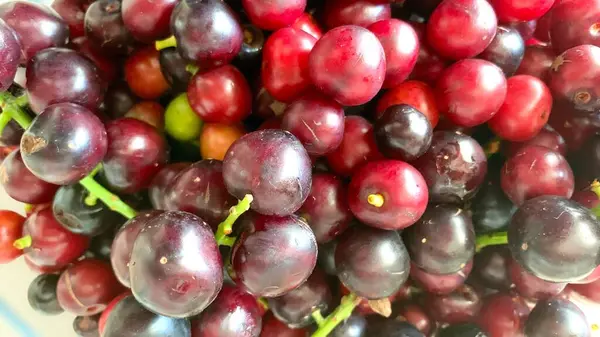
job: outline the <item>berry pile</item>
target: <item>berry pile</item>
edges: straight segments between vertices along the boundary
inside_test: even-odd
[[[72,327],[81,337],[284,337],[288,336],[337,337],[600,337],[600,171],[600,0],[229,0],[54,0],[51,8],[18,0],[0,3],[0,182],[8,195],[26,205],[27,218],[10,211],[0,211],[0,264],[20,257],[40,275],[31,283],[27,297],[33,309],[51,315],[67,312],[77,316]]]

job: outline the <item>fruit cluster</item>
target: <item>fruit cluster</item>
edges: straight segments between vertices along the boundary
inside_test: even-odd
[[[28,300],[34,309],[50,315],[65,311],[77,316],[72,328],[82,337],[284,337],[288,336],[337,337],[588,337],[600,335],[600,168],[600,0],[128,0],[54,0],[51,8],[20,0],[0,3],[0,182],[9,196],[26,204],[27,217],[0,210],[0,264],[20,257],[40,275],[29,285]]]

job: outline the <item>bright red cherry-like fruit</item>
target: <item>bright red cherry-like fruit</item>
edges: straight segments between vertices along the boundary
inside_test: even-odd
[[[345,230],[349,226],[353,216],[349,208],[346,195],[347,188],[342,180],[332,174],[326,173],[317,173],[313,175],[311,191],[307,199],[300,209],[298,214],[306,220],[312,229],[319,244],[329,242]]]
[[[288,106],[283,116],[281,128],[290,132],[296,136],[302,143],[309,154],[318,156],[325,155],[337,149],[343,140],[344,132],[344,111],[342,106],[333,100],[319,93],[312,92],[305,95]]]
[[[412,106],[427,117],[433,129],[438,124],[439,118],[439,113],[434,90],[427,84],[423,82],[414,80],[409,80],[385,92],[378,100],[376,108],[376,118],[380,118],[389,107],[393,105],[407,104]]]
[[[86,9],[95,1],[91,0],[56,0],[52,2],[51,6],[68,25],[69,27],[69,33],[70,39],[74,39],[78,37],[84,36],[84,20]]]
[[[490,2],[494,8],[499,20],[503,22],[524,21],[536,20],[546,14],[554,4],[555,0],[491,0]]]
[[[311,275],[316,264],[317,256],[317,244],[314,234],[306,222],[297,216],[293,215],[283,217],[262,215],[254,213],[250,213],[244,217],[240,224],[243,231],[232,248],[231,263],[234,273],[233,277],[238,284],[257,297],[277,297],[285,294],[301,285]]]
[[[543,127],[548,121],[552,107],[552,95],[544,82],[537,78],[527,75],[517,75],[508,79],[507,84],[507,93],[506,98],[499,110],[488,123],[489,127],[496,134],[503,139],[520,142],[525,141],[535,136]]]
[[[501,184],[502,188],[511,201],[516,205],[520,205],[527,200],[540,196],[555,195],[570,198],[574,191],[574,177],[570,166],[566,159],[560,154],[545,147],[532,145],[522,148],[509,159],[504,165],[501,172]]]
[[[174,7],[179,3],[175,0],[164,0],[160,1],[148,0],[123,0],[121,7],[121,12],[123,20],[125,26],[136,39],[146,42],[152,42],[159,39],[166,38],[170,32],[170,20]]]
[[[182,57],[191,62],[195,62],[200,68],[211,68],[226,64],[233,60],[240,50],[243,42],[243,31],[235,13],[223,0],[205,0],[201,1],[189,0],[183,0],[176,6],[171,17],[171,29],[177,41],[177,48]]]
[[[109,264],[103,261],[94,259],[84,259],[73,264],[63,272],[58,282],[56,291],[58,301],[61,307],[72,314],[84,316],[88,316],[97,314],[103,311],[112,299],[122,292],[123,288],[116,278]]]
[[[592,45],[580,45],[567,50],[556,58],[552,64],[547,82],[555,100],[564,102],[578,110],[590,112],[595,112],[600,106],[600,47]]]
[[[326,26],[331,29],[343,25],[358,25],[366,28],[370,25],[378,21],[390,19],[392,14],[389,1],[381,0],[356,0],[352,1],[344,0],[326,0],[323,15]]]
[[[84,21],[85,35],[93,44],[97,49],[101,49],[105,53],[113,55],[127,55],[131,50],[135,42],[134,38],[124,24],[121,13],[121,6],[122,4],[120,0],[99,0],[91,3],[85,13]]]
[[[231,65],[226,65],[204,73],[200,72],[193,76],[189,84],[187,92],[190,105],[193,109],[204,122],[229,124],[240,122],[250,114],[252,105],[252,96],[250,87],[242,73],[238,69]]]
[[[65,46],[69,37],[69,27],[53,9],[33,2],[25,1],[7,1],[0,4],[0,19],[4,20],[6,24],[12,28],[21,44],[23,57],[22,61],[28,61],[39,52],[48,48]]]
[[[152,311],[169,317],[184,318],[199,314],[214,301],[222,287],[223,281],[223,265],[215,238],[209,225],[197,216],[184,212],[165,212],[150,220],[142,229],[135,239],[129,263],[130,282],[133,295],[144,306]]]
[[[21,237],[25,218],[14,212],[7,210],[0,210],[0,264],[2,264],[10,262],[23,254],[22,250],[18,249],[13,246],[14,241]]]
[[[485,0],[444,0],[434,11],[429,20],[427,26],[427,40],[430,46],[442,56],[448,58],[457,60],[472,57],[481,53],[491,42],[496,34],[497,24],[497,18],[491,5]]]
[[[348,190],[349,206],[355,216],[364,223],[377,228],[392,230],[397,230],[405,228],[415,223],[424,214],[428,201],[427,185],[421,174],[412,166],[404,162],[396,160],[383,160],[369,163],[365,165],[354,174]]]
[[[311,164],[309,156],[298,139],[288,132],[281,130],[267,129],[246,134],[233,143],[227,152],[223,162],[223,177],[228,191],[239,200],[250,194],[254,197],[250,208],[262,214],[283,216],[292,214],[298,210],[307,198],[311,187]]]
[[[497,113],[505,99],[507,91],[507,84],[505,76],[499,67],[488,61],[477,59],[468,59],[457,62],[446,69],[438,81],[436,87],[437,100],[439,109],[450,121],[459,126],[472,127],[485,123]]]
[[[375,22],[367,28],[375,34],[381,43],[384,49],[386,58],[386,74],[383,88],[393,88],[405,81],[413,70],[418,58],[420,46],[419,38],[411,25],[403,21],[395,19],[388,19]]]
[[[257,0],[242,0],[242,4],[246,13],[253,24],[262,29],[267,30],[275,30],[289,26],[295,22],[297,18],[301,16],[305,10],[307,1],[305,0],[273,0],[269,1]]]
[[[571,1],[556,1],[556,5],[552,9],[546,17],[549,17],[549,34],[546,35],[549,38],[541,41],[549,41],[556,52],[561,53],[570,48],[587,44],[600,46],[600,26],[599,22],[600,12],[600,2],[596,0],[573,0]],[[544,0],[543,3],[552,0]]]
[[[304,31],[315,37],[316,39],[320,39],[323,34],[322,30],[312,15],[308,13],[303,13],[290,27]]]
[[[231,285],[224,285],[221,291],[214,302],[200,315],[191,321],[192,337],[259,337],[262,324],[261,310],[260,305],[255,297],[239,288]]]
[[[327,160],[329,167],[336,173],[345,176],[351,176],[355,170],[364,164],[370,161],[383,158],[383,155],[378,151],[372,124],[361,116],[349,116],[345,118],[344,127],[344,134],[342,142],[338,148],[327,155]]]
[[[477,321],[480,326],[493,336],[504,337],[523,336],[522,327],[530,311],[527,303],[525,299],[515,294],[508,294],[498,293],[486,298],[481,309]]]
[[[261,75],[262,83],[265,88],[275,99],[285,103],[288,103],[301,96],[304,91],[310,87],[311,83],[308,69],[309,55],[314,46],[317,41],[315,37],[304,31],[292,28],[283,28],[272,34],[267,40],[263,48],[263,57]]]
[[[3,160],[0,170],[0,181],[6,193],[12,198],[18,201],[30,204],[41,204],[51,202],[59,186],[45,182],[33,174],[25,165],[19,150],[14,150]]]
[[[159,58],[160,54],[154,47],[147,47],[138,50],[131,54],[125,63],[125,78],[132,91],[138,96],[145,99],[157,99],[168,90],[169,85],[161,70]]]
[[[75,183],[90,173],[101,161],[107,152],[108,140],[106,130],[101,120],[89,110],[81,106],[70,103],[61,103],[48,106],[41,114],[37,116],[23,135],[20,146],[20,150],[24,163],[30,171],[44,181],[59,185],[66,185]]]
[[[324,93],[330,96],[343,105],[354,106],[363,104],[371,100],[379,91],[382,87],[386,72],[386,61],[385,52],[381,44],[375,35],[365,28],[350,25],[337,27],[329,31],[316,43],[309,57],[309,65],[310,77],[314,85]]]
[[[0,20],[0,48],[2,51],[0,54],[0,62],[3,66],[0,70],[0,90],[5,91],[11,86],[15,77],[21,56],[21,44],[12,28],[5,23],[4,21]]]
[[[89,238],[85,236],[72,233],[66,229],[55,219],[51,208],[46,208],[33,214],[27,218],[23,227],[23,237],[30,235],[32,242],[31,246],[24,249],[25,256],[36,266],[40,268],[59,269],[69,264],[82,255],[88,247],[89,243]]]

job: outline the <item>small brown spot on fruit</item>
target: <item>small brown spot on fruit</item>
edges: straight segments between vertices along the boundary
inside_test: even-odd
[[[27,134],[23,136],[21,143],[21,151],[26,154],[31,154],[39,151],[46,147],[49,143],[43,138],[33,136]]]

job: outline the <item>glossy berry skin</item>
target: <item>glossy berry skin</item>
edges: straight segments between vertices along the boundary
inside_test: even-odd
[[[599,45],[600,41],[598,34],[600,28],[597,24],[600,13],[600,3],[593,0],[576,0],[574,1],[556,1],[556,4],[547,16],[551,17],[549,21],[549,30],[548,39],[553,47],[558,54],[570,48],[582,45]]]
[[[552,64],[556,57],[554,52],[551,47],[533,46],[526,46],[525,53],[520,65],[516,72],[518,74],[530,75],[538,78],[544,81],[548,75],[551,68]]]
[[[125,81],[118,81],[110,84],[106,92],[103,103],[105,111],[111,119],[115,119],[123,117],[139,100],[131,90]]]
[[[74,233],[90,236],[95,236],[107,231],[112,230],[126,221],[119,213],[111,211],[103,202],[96,202],[94,206],[89,206],[85,203],[85,199],[89,196],[89,192],[82,186],[78,184],[62,186],[57,192],[52,205],[53,213],[55,217],[65,228]]]
[[[598,265],[597,261],[600,255],[600,229],[597,225],[595,218],[586,208],[575,202],[558,196],[543,196],[526,201],[514,215],[508,229],[508,236],[509,246],[513,255],[522,267],[536,276],[544,280],[554,282],[574,282],[583,278],[594,271]]]
[[[426,182],[421,174],[412,165],[396,160],[382,160],[368,163],[353,174],[348,190],[348,203],[353,214],[364,223],[377,228],[389,230],[400,230],[412,225],[424,214],[428,201],[428,194]],[[374,196],[381,196],[381,204],[369,200]]]
[[[49,48],[38,53],[28,62],[26,73],[29,104],[33,111],[39,114],[49,105],[67,102],[81,105],[95,112],[103,98],[105,85],[96,68],[91,61],[75,51],[62,48]]]
[[[310,335],[306,329],[293,329],[289,327],[272,315],[273,314],[268,313],[263,319],[263,327],[261,332],[260,337],[307,337]]]
[[[320,156],[325,155],[333,151],[339,147],[343,139],[344,133],[344,111],[342,106],[333,100],[317,92],[312,92],[303,96],[295,101],[286,108],[283,116],[281,128],[292,133],[300,140],[307,151],[309,155]]]
[[[317,39],[321,39],[323,32],[317,21],[315,19],[311,14],[305,12],[299,16],[296,20],[290,27],[304,31],[315,37]]]
[[[16,121],[11,120],[5,127],[0,137],[0,145],[4,147],[14,146],[18,146],[20,144],[20,140],[23,133],[24,129],[20,127]]]
[[[552,107],[552,96],[550,91],[542,81],[532,76],[526,75],[516,75],[507,80],[507,84],[508,88],[506,98],[499,111],[488,123],[489,127],[500,137],[507,140],[519,142],[527,141],[537,135],[548,121]]]
[[[424,305],[431,317],[436,321],[451,324],[458,324],[473,321],[476,317],[482,305],[482,299],[478,293],[471,287],[467,285],[463,285],[452,293],[445,295],[436,295],[428,294],[424,300]],[[461,334],[455,336],[465,336]]]
[[[512,157],[517,151],[526,146],[536,145],[545,147],[559,153],[564,156],[567,154],[567,146],[564,138],[556,131],[550,125],[546,124],[533,138],[523,142],[506,142],[503,150],[508,157]]]
[[[539,301],[531,312],[525,324],[524,329],[526,336],[535,337],[547,336],[547,332],[551,332],[552,336],[561,337],[587,337],[591,336],[589,325],[583,312],[572,302],[558,298],[543,301]]]
[[[450,63],[450,61],[440,55],[431,47],[427,44],[426,27],[425,23],[410,22],[419,37],[420,45],[419,53],[415,67],[410,75],[410,79],[421,81],[431,84],[435,84],[440,75],[443,71]]]
[[[489,337],[480,327],[475,324],[471,323],[462,323],[458,324],[449,325],[443,328],[439,332],[438,337]]]
[[[97,48],[101,49],[106,53],[116,55],[125,55],[130,51],[135,40],[124,24],[121,12],[122,4],[120,0],[100,0],[92,3],[88,8],[86,12],[84,21],[85,35]]]
[[[350,176],[359,168],[367,162],[383,158],[377,147],[372,124],[364,118],[360,116],[346,116],[344,123],[344,134],[342,142],[338,148],[327,155],[327,162],[332,171],[343,176]]]
[[[155,128],[141,121],[130,118],[122,118],[106,124],[109,143],[109,147],[103,162],[103,176],[111,189],[118,192],[132,194],[140,191],[148,187],[153,177],[167,161],[167,144],[163,137]]]
[[[78,336],[83,337],[99,337],[99,324],[100,314],[92,316],[77,316],[73,321],[73,330]]]
[[[132,296],[130,291],[128,290],[116,296],[113,300],[111,300],[105,309],[100,316],[98,320],[98,331],[100,334],[100,336],[103,336],[107,321],[109,316],[117,304],[122,300],[130,296]]]
[[[127,296],[116,304],[108,317],[104,330],[103,337],[134,337],[142,335],[146,337],[157,337],[172,336],[191,337],[191,333],[190,322],[185,319],[180,319],[163,316],[151,312],[146,309],[140,304],[136,300],[133,296]]]
[[[433,129],[427,117],[418,110],[407,104],[392,105],[386,109],[381,117],[375,122],[375,136],[379,150],[388,158],[396,159],[410,162],[416,159],[425,153],[431,144]]]
[[[191,321],[192,337],[259,337],[262,325],[261,310],[256,298],[237,287],[225,284],[214,302],[199,316]]]
[[[107,152],[107,133],[101,120],[89,110],[81,106],[69,103],[58,103],[50,106],[35,118],[21,139],[20,151],[24,162],[28,169],[41,179],[47,182],[59,185],[65,185],[75,183],[90,173],[100,162]]]
[[[444,0],[433,12],[427,24],[427,41],[432,48],[443,57],[456,60],[472,57],[479,54],[484,51],[491,42],[496,34],[497,24],[497,18],[491,5],[486,0]]]
[[[353,314],[345,320],[341,322],[336,327],[330,334],[331,337],[363,337],[367,328],[367,323],[366,319],[362,316],[357,314]]]
[[[338,276],[343,285],[359,296],[369,299],[377,299],[387,297],[396,293],[408,278],[410,269],[409,255],[398,232],[394,231],[388,231],[370,227],[358,225],[348,229],[339,239],[335,252],[335,262]]]
[[[429,189],[429,197],[432,202],[457,203],[471,199],[475,194],[483,181],[487,170],[487,160],[482,148],[474,139],[459,132],[437,131],[433,133],[432,144],[428,151],[414,163],[414,167],[423,175]]]
[[[250,213],[241,225],[244,231],[239,236],[232,250],[231,263],[235,276],[235,282],[257,297],[275,297],[283,295],[296,288],[308,279],[316,265],[317,255],[317,243],[315,237],[307,223],[300,218],[294,215],[280,217],[276,216],[269,216]]]
[[[229,209],[237,203],[237,199],[228,193],[223,178],[223,167],[222,162],[215,160],[201,160],[182,170],[169,184],[165,192],[165,199],[166,209],[189,212],[198,216],[208,223],[215,232],[220,222],[224,220],[229,214]]]
[[[464,268],[475,255],[475,233],[469,214],[459,207],[447,205],[436,205],[429,208],[414,226],[410,227],[403,232],[403,237],[411,257],[411,261],[427,272],[437,274],[448,274],[455,273]]]
[[[63,309],[75,315],[83,315],[88,316],[97,314],[103,311],[108,303],[122,291],[122,287],[115,277],[109,264],[99,260],[91,259],[84,259],[73,264],[63,272],[58,282],[56,291],[58,302]]]
[[[14,212],[7,210],[0,210],[0,264],[4,264],[10,262],[23,254],[22,250],[17,249],[13,246],[13,242],[21,237],[25,218]]]
[[[14,30],[15,36],[21,44],[22,58],[23,63],[28,61],[39,52],[48,48],[65,46],[69,37],[69,27],[53,10],[45,6],[27,1],[11,1],[0,4],[0,18],[10,27]]]
[[[56,274],[40,274],[30,284],[28,288],[27,295],[28,302],[31,308],[38,312],[48,315],[55,315],[60,314],[65,311],[59,304],[57,298],[57,286],[60,275]]]
[[[170,18],[173,10],[178,2],[174,0],[153,1],[149,0],[124,0],[121,6],[121,13],[124,24],[127,29],[132,34],[134,38],[147,43],[153,42],[160,39],[166,38],[170,32]]]
[[[84,22],[85,12],[87,9],[93,2],[92,0],[57,0],[52,2],[51,6],[68,25],[69,29],[69,35],[70,39],[74,39],[78,37],[84,36]]]
[[[409,323],[398,319],[393,319],[371,314],[367,321],[366,337],[385,336],[414,337],[424,337],[425,335],[420,332],[416,327]]]
[[[205,69],[216,67],[229,63],[240,51],[243,39],[243,31],[237,19],[236,15],[227,4],[220,0],[198,1],[185,0],[178,3],[171,17],[171,31],[177,39],[177,48],[182,57],[191,62],[195,62],[200,68]]]
[[[258,27],[265,30],[276,30],[293,24],[303,13],[306,7],[306,0],[278,0],[265,2],[260,0],[242,0],[243,7],[251,22]]]
[[[474,260],[474,268],[471,274],[471,278],[477,284],[489,289],[493,289],[501,291],[508,291],[512,286],[512,282],[509,275],[508,267],[511,257],[508,246],[504,245],[487,246],[476,254]]]
[[[539,146],[528,146],[521,149],[511,158],[504,164],[501,174],[501,187],[511,201],[517,205],[521,205],[525,201],[539,196],[548,195],[555,195],[570,198],[574,191],[574,178],[573,173],[569,164],[563,156],[547,148]]]
[[[137,50],[129,56],[125,63],[125,79],[133,92],[139,97],[150,100],[157,99],[168,90],[169,86],[161,70],[159,58],[159,52],[153,47],[148,47]]]
[[[222,287],[223,282],[222,261],[212,231],[206,222],[194,215],[184,212],[165,212],[150,220],[138,234],[134,243],[129,264],[130,280],[132,292],[137,300],[147,308],[155,312],[172,317],[184,318],[199,314],[214,301]],[[150,251],[147,247],[154,247]],[[192,265],[188,261],[195,261]]]
[[[154,127],[158,130],[163,131],[165,127],[165,123],[164,118],[165,110],[160,103],[153,101],[143,101],[136,104],[126,113],[124,117],[137,119],[142,121]]]
[[[498,181],[491,179],[484,183],[474,198],[471,204],[470,210],[472,214],[472,219],[476,233],[484,233],[500,231],[507,226],[516,208],[512,202],[505,195]]]
[[[521,21],[527,21],[539,19],[551,9],[556,0],[528,0],[524,1],[512,0],[493,0],[491,3],[500,21],[504,22]]]
[[[6,193],[12,198],[23,203],[36,204],[46,203],[51,201],[60,186],[48,183],[34,175],[25,165],[19,150],[13,150],[3,161],[0,168],[0,181]]]
[[[139,212],[137,216],[127,221],[117,232],[112,243],[110,257],[112,267],[115,275],[121,284],[127,287],[130,287],[129,264],[134,243],[137,236],[150,220],[163,213],[163,211],[153,210],[154,211]]]
[[[264,46],[261,73],[262,82],[265,88],[276,100],[287,103],[290,103],[302,95],[311,85],[308,66],[309,62],[309,55],[318,40],[308,33],[294,28],[284,28],[276,31],[268,38]]]
[[[169,85],[177,92],[186,91],[187,85],[192,75],[186,70],[187,63],[180,55],[176,48],[167,48],[160,51],[160,55],[159,60],[162,72]]]
[[[577,110],[591,113],[597,110],[600,106],[599,100],[600,92],[597,88],[600,81],[600,47],[592,45],[581,45],[568,49],[557,57],[552,64],[547,82],[555,100],[564,102]]]
[[[24,250],[26,257],[35,265],[41,268],[58,269],[64,267],[82,255],[88,247],[89,241],[88,237],[72,233],[63,228],[54,217],[50,208],[45,208],[29,216],[25,222],[23,228],[22,236],[30,235],[32,238],[32,245]]]
[[[252,132],[238,139],[229,149],[223,161],[223,175],[227,191],[240,200],[247,194],[251,194],[253,198],[251,205],[252,209],[262,214],[284,216],[289,215],[297,211],[308,197],[311,185],[311,164],[309,156],[296,137],[286,131],[270,129]]]
[[[429,273],[420,268],[413,263],[411,263],[410,278],[417,286],[429,293],[436,294],[447,294],[451,293],[464,284],[471,271],[474,263],[470,261],[460,270],[454,273],[444,275]]]
[[[330,29],[344,25],[354,25],[361,26],[365,28],[379,21],[391,19],[391,11],[390,4],[385,1],[377,0],[360,0],[356,1],[334,0],[326,1],[323,10],[323,16],[325,25]]]
[[[376,108],[376,118],[379,119],[390,106],[404,104],[411,106],[426,116],[433,129],[438,124],[439,118],[439,113],[434,90],[427,84],[421,81],[409,80],[385,92],[378,100]]]
[[[244,39],[240,51],[234,60],[233,63],[240,68],[243,72],[246,70],[251,71],[255,71],[260,65],[262,57],[262,53],[266,39],[265,34],[261,29],[251,24],[242,24]]]
[[[110,83],[116,80],[118,75],[120,74],[116,64],[113,60],[97,49],[92,44],[90,40],[85,37],[80,37],[70,41],[69,47],[78,52],[92,61],[98,70],[99,74],[106,83]]]
[[[190,105],[192,108],[204,122],[221,123],[230,124],[239,122],[246,118],[251,112],[252,100],[251,90],[244,76],[238,69],[231,65],[226,65],[204,73],[200,72],[193,76],[188,86],[187,93]]]
[[[372,99],[382,87],[386,71],[386,65],[385,52],[381,44],[375,35],[366,29],[358,26],[340,26],[329,31],[316,43],[309,57],[309,67],[310,77],[314,85],[321,91],[345,106],[354,106],[366,103]]]
[[[405,81],[413,70],[418,58],[420,46],[419,38],[411,25],[403,21],[396,19],[385,19],[374,23],[368,26],[368,29],[375,34],[381,43],[385,53],[386,59],[386,73],[383,88],[393,88]]]
[[[225,157],[227,151],[235,141],[243,136],[246,132],[242,126],[238,124],[205,123],[202,127],[200,138],[200,153],[203,159],[214,159],[222,161]]]
[[[505,337],[522,336],[522,327],[530,311],[527,303],[524,298],[514,294],[507,294],[499,293],[490,296],[485,299],[477,320],[478,325],[484,330],[488,332],[490,336]]]
[[[329,242],[343,232],[349,226],[353,216],[349,208],[346,197],[347,187],[339,177],[328,173],[315,173],[312,178],[312,185],[311,190],[306,200],[297,213],[307,221],[315,235],[316,239],[319,244]]]
[[[179,163],[174,163],[163,166],[159,172],[154,177],[148,189],[148,195],[153,208],[159,210],[166,210],[166,191],[170,189],[172,183],[179,173],[191,165],[190,163],[184,162]]]
[[[0,54],[0,63],[4,66],[0,70],[0,90],[3,91],[7,90],[11,85],[15,77],[21,56],[21,44],[12,28],[5,23],[4,21],[0,20],[0,48],[2,51]]]
[[[442,114],[455,124],[460,126],[471,127],[484,123],[494,116],[500,108],[505,99],[507,91],[507,81],[501,69],[491,62],[477,59],[468,59],[457,62],[446,69],[438,81],[436,86],[437,104]]]
[[[525,43],[520,33],[515,29],[508,26],[498,26],[496,35],[490,44],[478,57],[493,63],[500,67],[506,76],[512,76],[519,67],[524,56],[525,50]]]
[[[301,285],[297,288],[281,296],[268,299],[269,308],[278,319],[290,327],[295,328],[307,327],[315,322],[310,314],[318,309],[323,314],[331,311],[333,306],[333,297],[325,274],[318,269],[315,269],[309,278]]]
[[[537,300],[550,298],[560,294],[564,290],[567,285],[566,283],[558,283],[545,281],[535,276],[524,269],[513,259],[511,259],[508,266],[509,275],[516,291],[525,298]]]

